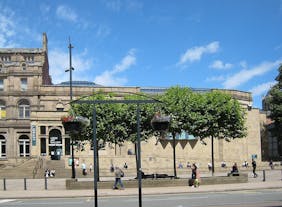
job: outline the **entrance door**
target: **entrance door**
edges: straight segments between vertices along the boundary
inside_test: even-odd
[[[49,136],[49,155],[51,156],[51,160],[60,160],[62,153],[62,137],[61,133],[58,129],[54,129],[50,131]]]

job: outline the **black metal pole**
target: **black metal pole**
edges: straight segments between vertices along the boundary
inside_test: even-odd
[[[96,109],[94,105],[93,116],[93,146],[94,162],[93,160],[94,166],[94,207],[98,207],[98,201],[97,184],[98,171],[97,160],[97,144],[96,129],[97,125],[96,118]]]
[[[24,178],[24,190],[27,190],[27,180],[28,179]]]
[[[3,178],[3,190],[6,191],[7,190],[6,185],[6,178]]]
[[[49,189],[48,188],[47,185],[48,187],[47,181],[47,177],[45,177],[44,181],[45,179],[44,185],[45,183],[45,190]]]
[[[137,104],[137,162],[138,178],[139,195],[139,207],[142,207],[142,186],[141,163],[141,149],[140,132],[140,111],[139,104]]]
[[[265,174],[265,170],[263,170],[263,181],[264,183],[266,181],[265,176],[266,178]]]
[[[70,42],[70,38],[69,41],[69,47],[68,45],[69,51],[69,70],[66,71],[69,71],[70,75],[70,101],[71,103],[73,98],[72,89],[72,69],[73,71],[72,62],[72,49],[73,47]],[[71,138],[71,149],[72,165],[72,178],[75,179],[76,177],[75,169],[74,152],[74,141],[72,136]]]
[[[173,134],[173,158],[174,172],[174,178],[177,178],[176,163],[176,141],[175,134]]]

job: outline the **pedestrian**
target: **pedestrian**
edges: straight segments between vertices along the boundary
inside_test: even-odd
[[[234,175],[233,176],[235,175],[238,176],[239,174],[239,172],[238,167],[236,161],[233,165],[230,173],[228,173],[228,176]]]
[[[85,177],[87,175],[87,171],[86,164],[83,162],[81,166],[82,168],[82,173]]]
[[[226,168],[226,162],[224,161],[222,161],[221,166],[222,168]]]
[[[191,178],[193,181],[193,186],[196,187],[194,188],[199,187],[200,183],[200,173],[198,168],[196,164],[194,162],[192,165],[192,174]]]
[[[119,185],[120,185],[120,189],[123,190],[124,188],[123,182],[122,181],[122,177],[124,177],[124,173],[123,172],[119,167],[115,167],[115,172],[114,170],[115,176],[115,182],[113,187],[114,191],[115,189],[119,189],[118,186]]]
[[[209,173],[212,169],[212,164],[210,163],[208,163],[208,167]]]
[[[257,176],[258,176],[256,172],[256,161],[253,159],[252,160],[253,175],[255,179]]]
[[[188,161],[186,166],[188,167],[186,168],[191,168],[191,165],[189,161]]]
[[[272,160],[270,160],[269,165],[272,171],[274,169],[274,165]]]
[[[248,162],[245,160],[242,166],[246,168],[248,168]]]
[[[113,164],[111,164],[110,168],[110,172],[112,172],[113,173],[115,169]]]
[[[178,168],[182,169],[183,167],[182,163],[181,162],[178,164]]]
[[[128,166],[126,162],[124,164],[124,169],[128,169]]]
[[[90,163],[89,168],[89,172],[91,173],[93,168],[92,163]]]

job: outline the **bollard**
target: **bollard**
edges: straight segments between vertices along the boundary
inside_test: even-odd
[[[266,179],[265,178],[265,170],[263,170],[263,181],[264,183]]]
[[[4,191],[8,190],[6,188],[6,178],[3,178],[3,187]]]
[[[45,177],[45,190],[49,189],[47,187],[47,177]]]
[[[24,178],[24,190],[27,190],[27,185],[26,178]]]

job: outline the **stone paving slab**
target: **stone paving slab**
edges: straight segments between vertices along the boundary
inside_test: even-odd
[[[154,188],[142,188],[142,195],[159,194],[171,194],[188,193],[211,192],[220,192],[233,191],[246,190],[269,189],[282,189],[282,181],[268,181],[270,182],[265,182],[233,184],[211,185],[200,186],[199,188],[190,187],[186,186],[170,187]],[[1,191],[0,199],[7,199],[40,198],[55,198],[78,197],[94,197],[94,190],[37,190],[35,191],[15,190],[13,191]],[[99,196],[123,196],[130,195],[134,196],[139,194],[138,188],[129,188],[123,190],[101,189],[97,190]]]
[[[44,185],[44,179],[27,179],[27,190],[24,190],[23,179],[6,180],[6,190],[3,189],[3,179],[0,178],[0,199],[32,198],[45,198],[50,197],[54,198],[75,197],[94,197],[94,190],[66,190],[65,183],[65,179],[48,179],[48,188],[49,189],[45,190]],[[198,188],[194,188],[186,186],[168,187],[154,187],[142,188],[142,195],[159,194],[184,193],[211,192],[217,192],[234,191],[245,190],[268,189],[274,188],[277,189],[281,189],[282,193],[282,170],[275,170],[267,172],[265,182],[262,181],[262,172],[258,172],[259,177],[255,178],[252,177],[251,171],[248,176],[249,182],[247,183],[229,184],[203,185]],[[97,189],[98,195],[101,196],[121,196],[130,195],[134,196],[139,194],[138,188],[126,188],[125,190]],[[104,177],[100,179],[103,181],[114,181],[114,178]],[[78,180],[93,180],[93,178],[82,178]],[[131,178],[124,178],[127,179],[133,179]],[[221,175],[220,173],[215,175]]]

